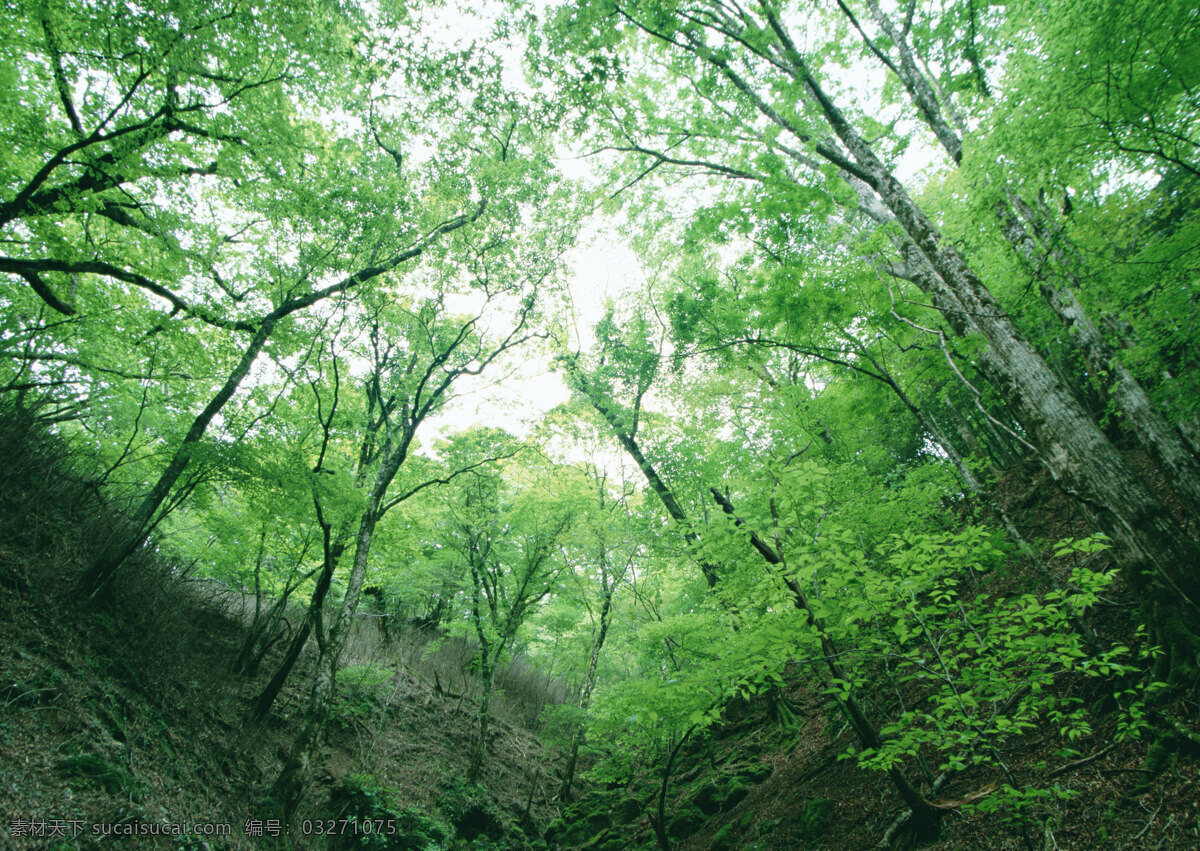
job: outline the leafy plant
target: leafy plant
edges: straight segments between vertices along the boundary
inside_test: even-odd
[[[359,847],[432,851],[446,847],[454,834],[444,823],[404,803],[404,795],[398,790],[381,782],[373,774],[355,773],[341,778],[331,795],[331,803],[338,817],[353,820],[365,827],[370,824],[372,828],[342,835],[335,840],[335,847]]]
[[[338,670],[337,677],[338,689],[333,708],[333,716],[341,725],[349,727],[370,717],[385,706],[390,693],[388,684],[394,676],[394,670],[374,663],[360,665],[348,665]]]

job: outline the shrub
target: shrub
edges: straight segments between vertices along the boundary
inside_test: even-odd
[[[331,803],[338,817],[356,821],[365,828],[368,823],[379,828],[335,837],[331,848],[358,847],[400,849],[407,851],[433,851],[446,847],[453,836],[446,825],[416,809],[402,804],[402,794],[396,789],[381,783],[373,774],[355,773],[342,777],[331,793]]]
[[[364,720],[387,704],[389,695],[388,682],[394,676],[391,669],[371,663],[359,665],[349,665],[339,670],[337,674],[339,689],[334,703],[333,712],[334,720],[347,727]]]

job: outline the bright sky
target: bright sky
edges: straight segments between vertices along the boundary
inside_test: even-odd
[[[455,400],[425,434],[426,440],[475,425],[497,426],[519,435],[525,436],[546,412],[568,400],[569,394],[561,374],[551,371],[549,345],[520,349],[479,377],[459,382]],[[585,227],[578,244],[568,255],[566,278],[572,315],[567,320],[571,336],[568,344],[574,349],[588,350],[594,339],[592,328],[602,316],[607,302],[644,281],[644,273],[635,254],[616,233],[613,222],[598,217]]]
[[[424,435],[428,445],[434,438],[477,424],[495,425],[524,436],[544,414],[570,397],[561,375],[550,370],[550,349],[526,347],[493,366],[483,376],[459,383],[455,400]],[[645,284],[646,274],[633,251],[619,234],[616,221],[597,213],[579,237],[578,245],[568,256],[567,284],[571,306],[569,346],[576,350],[589,350],[594,340],[592,328],[603,314],[607,302]],[[488,39],[504,7],[485,1],[481,6],[458,9],[453,15],[437,14],[425,21],[421,31],[439,46],[457,46]],[[855,63],[838,74],[834,66],[833,86],[837,95],[852,91],[869,98],[880,90],[885,73],[876,63]],[[897,170],[903,180],[917,183],[940,157],[928,141],[918,132]],[[601,163],[563,151],[557,164],[567,178],[594,179]],[[519,90],[529,88],[523,78],[521,46],[498,50],[505,66],[506,83]],[[670,191],[682,193],[694,192],[694,186],[685,180]],[[541,0],[530,5],[543,10],[550,3]],[[880,113],[881,121],[894,117]]]

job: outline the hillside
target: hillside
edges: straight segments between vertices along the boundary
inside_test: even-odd
[[[264,795],[295,734],[307,668],[287,687],[265,725],[247,725],[244,717],[279,656],[269,658],[257,680],[230,672],[247,629],[241,596],[180,574],[178,564],[146,553],[117,587],[113,605],[89,606],[72,591],[100,530],[118,516],[99,499],[94,485],[73,470],[68,448],[28,414],[7,409],[2,416],[0,549],[3,553],[0,604],[6,614],[0,626],[0,807],[6,815],[0,847],[99,848],[137,839],[154,847],[314,847],[360,847],[353,838],[331,843],[315,837],[318,820],[388,818],[396,830],[387,848],[464,847],[522,847],[555,815],[545,789],[553,787],[556,764],[528,727],[533,701],[549,699],[555,686],[532,672],[513,672],[506,686],[529,701],[509,700],[499,708],[492,760],[478,785],[464,781],[477,704],[462,692],[471,651],[448,646],[428,655],[418,634],[384,642],[373,619],[363,618],[344,660],[349,672],[334,708],[319,768],[291,825],[276,838],[251,835],[278,816]],[[145,837],[146,832],[179,830],[184,825],[228,825],[228,833],[190,840]]]
[[[162,555],[144,554],[118,587],[113,605],[87,605],[72,590],[99,528],[118,519],[86,477],[76,472],[69,448],[29,411],[8,409],[2,417],[0,540],[5,559],[0,603],[9,615],[1,626],[3,717],[0,740],[0,786],[9,848],[102,848],[113,844],[168,848],[338,847],[437,848],[656,848],[654,821],[665,814],[666,834],[678,849],[866,848],[879,842],[902,814],[886,802],[887,781],[838,758],[851,740],[834,698],[807,687],[799,665],[787,669],[788,686],[770,699],[738,700],[725,707],[720,722],[673,753],[666,791],[663,764],[647,765],[625,784],[585,783],[575,803],[556,798],[563,757],[542,744],[540,715],[561,688],[530,670],[513,671],[504,682],[510,697],[499,710],[488,768],[477,784],[464,781],[479,699],[471,694],[470,649],[447,644],[431,652],[418,630],[385,639],[374,620],[363,618],[344,658],[347,674],[332,709],[328,735],[298,812],[287,822],[264,795],[297,730],[307,669],[288,687],[265,725],[249,725],[244,716],[267,679],[230,672],[247,629],[244,598],[187,576]],[[1076,742],[1079,759],[1054,760],[1056,731],[1029,736],[1005,761],[1009,775],[1052,785],[1070,798],[1031,801],[1026,816],[980,812],[969,806],[1005,780],[994,768],[963,772],[936,802],[947,814],[939,848],[1182,848],[1194,845],[1200,748],[1183,736],[1114,743],[1115,713],[1104,713],[1106,688],[1088,678],[1062,677],[1054,686],[1096,707],[1097,727]],[[391,836],[331,839],[317,831],[348,828],[341,819],[382,820]],[[1191,697],[1178,696],[1151,709],[1162,725],[1193,711]],[[1008,594],[1031,577],[1013,574],[991,593]],[[185,824],[220,833],[186,838],[171,834]],[[1114,638],[1129,627],[1118,615],[1105,621]]]
[[[1200,846],[1200,14],[1184,0],[504,0],[12,0],[0,9],[0,787],[4,844],[35,847],[542,849],[1166,848]]]

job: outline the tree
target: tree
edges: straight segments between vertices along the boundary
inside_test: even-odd
[[[612,306],[597,327],[596,367],[588,371],[582,364],[580,353],[563,356],[561,362],[572,389],[588,402],[606,424],[623,449],[634,461],[673,522],[679,526],[686,541],[693,544],[698,540],[697,532],[683,507],[654,464],[646,455],[638,439],[638,432],[642,422],[642,404],[660,368],[665,329],[659,329],[657,341],[653,339],[654,330],[644,315],[634,318],[624,329],[618,329],[615,319]],[[699,561],[699,567],[709,587],[716,586],[717,568],[711,562]],[[622,404],[616,397],[622,393],[630,400]]]
[[[588,710],[597,684],[600,660],[614,615],[617,592],[633,571],[640,550],[630,503],[637,488],[623,477],[623,467],[611,472],[605,456],[610,436],[606,427],[598,428],[572,411],[569,404],[543,422],[543,443],[561,455],[587,454],[581,471],[592,493],[574,523],[574,533],[569,540],[570,574],[575,583],[576,598],[570,599],[565,588],[558,597],[569,607],[568,620],[575,621],[581,606],[589,626],[586,667],[578,697],[579,719],[570,725],[566,764],[558,793],[559,800],[568,801],[575,780],[579,754],[584,738]]]
[[[501,357],[539,335],[532,326],[539,292],[556,267],[556,253],[541,256],[545,232],[529,238],[539,249],[539,259],[522,258],[523,240],[514,239],[506,247],[498,234],[487,243],[488,255],[479,254],[470,283],[478,292],[477,313],[465,316],[452,314],[446,306],[458,283],[457,268],[444,269],[439,277],[423,282],[432,289],[423,299],[409,301],[395,296],[365,305],[353,353],[370,366],[360,385],[362,411],[351,435],[358,440],[357,448],[339,458],[331,439],[343,392],[336,362],[323,388],[319,376],[311,383],[318,400],[321,436],[313,473],[315,480],[327,473],[346,475],[358,493],[347,511],[327,505],[320,488],[314,488],[314,508],[324,542],[324,563],[305,623],[282,668],[256,705],[255,718],[264,718],[312,628],[319,648],[316,676],[311,689],[305,723],[271,794],[290,816],[298,802],[309,763],[322,734],[344,644],[367,577],[372,546],[378,526],[387,513],[428,488],[446,483],[513,452],[506,441],[480,442],[478,455],[456,461],[429,477],[403,483],[401,493],[392,492],[392,486],[410,458],[419,428],[448,404],[456,381],[479,374]],[[323,606],[342,553],[352,547],[353,557],[341,604],[327,629],[323,625]],[[515,313],[507,330],[489,340],[484,330],[506,306]]]
[[[1113,445],[1095,419],[998,302],[971,263],[946,239],[892,169],[896,139],[867,142],[869,121],[840,105],[821,78],[820,65],[832,60],[817,47],[802,50],[792,33],[798,21],[792,9],[766,1],[745,7],[711,3],[671,5],[619,2],[560,12],[564,33],[619,72],[620,77],[671,90],[672,98],[651,98],[614,87],[591,86],[585,96],[599,103],[607,147],[629,156],[631,180],[655,170],[710,175],[780,199],[811,198],[831,211],[843,205],[848,220],[867,221],[888,240],[871,245],[879,268],[900,290],[910,285],[922,291],[946,325],[928,330],[936,341],[955,336],[974,341],[977,368],[1004,398],[1019,422],[1018,436],[1096,525],[1116,541],[1127,579],[1156,623],[1183,676],[1195,664],[1196,640],[1190,627],[1200,593],[1192,566],[1198,561],[1197,546]],[[644,70],[625,49],[637,33],[642,50],[663,49],[651,55],[662,70]]]
[[[486,754],[491,716],[490,706],[497,663],[511,650],[520,629],[558,585],[567,566],[560,548],[578,510],[579,494],[571,492],[578,483],[561,470],[532,470],[534,478],[516,497],[494,471],[479,472],[468,479],[447,509],[450,520],[450,534],[444,543],[470,576],[470,620],[477,642],[475,662],[482,691],[478,713],[479,727],[467,775],[468,782],[478,781]],[[561,480],[552,484],[548,474]]]

